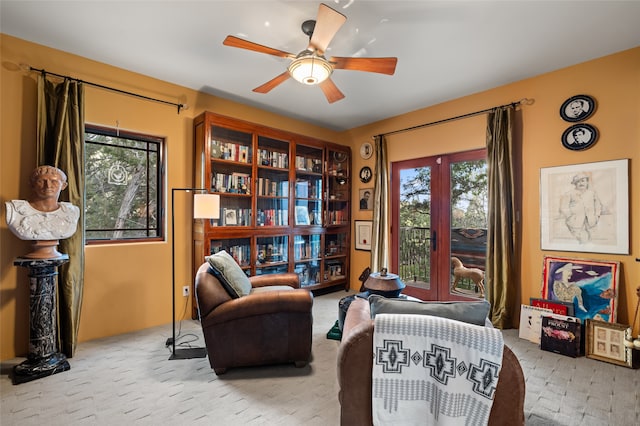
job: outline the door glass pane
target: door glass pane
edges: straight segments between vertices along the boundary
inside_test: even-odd
[[[451,164],[450,176],[451,188],[451,254],[452,260],[451,289],[453,294],[475,297],[483,296],[484,274],[486,259],[488,200],[487,171],[486,160],[479,160],[455,162]]]
[[[402,281],[411,286],[424,289],[430,289],[430,255],[431,233],[431,167],[420,167],[418,168],[400,170],[399,242],[399,276]]]

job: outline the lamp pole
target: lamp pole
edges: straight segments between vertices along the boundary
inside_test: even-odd
[[[200,358],[205,358],[207,355],[206,348],[199,347],[195,348],[186,348],[176,349],[176,337],[175,316],[176,306],[175,283],[175,209],[175,191],[194,192],[208,192],[208,190],[204,188],[172,188],[171,205],[171,209],[172,247],[172,330],[173,332],[171,341],[172,349],[172,353],[168,360]],[[212,218],[216,217],[214,212],[211,217]]]

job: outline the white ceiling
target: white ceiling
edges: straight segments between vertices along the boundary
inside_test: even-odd
[[[229,34],[295,54],[307,47],[308,40],[300,28],[303,21],[316,18],[319,1],[287,1],[161,1],[155,0],[127,1],[103,0],[71,1],[31,1],[1,0],[0,5],[0,32],[204,92],[337,130],[344,130],[631,48],[640,45],[640,1],[480,1],[401,1],[325,0],[326,4],[347,16],[347,21],[330,44],[326,56],[398,57],[398,65],[394,76],[337,69],[331,77],[347,98],[329,105],[318,87],[305,86],[290,79],[267,94],[256,94],[252,90],[285,70],[290,60],[222,45],[223,38]]]

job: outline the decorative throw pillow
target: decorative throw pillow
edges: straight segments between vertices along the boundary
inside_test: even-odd
[[[220,281],[232,298],[236,298],[248,295],[252,288],[250,281],[244,272],[230,255],[223,250],[205,258],[213,269],[214,276]]]
[[[474,302],[427,302],[385,298],[378,295],[371,295],[369,298],[372,318],[381,313],[398,314],[416,314],[436,316],[451,319],[481,326],[485,326],[485,321],[488,315],[490,307],[490,303],[485,300]]]

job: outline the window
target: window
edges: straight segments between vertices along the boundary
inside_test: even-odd
[[[162,181],[162,157],[164,139],[120,130],[86,125],[85,135],[85,237],[88,242],[115,242],[149,240],[159,240],[163,239],[162,196],[163,192]]]

